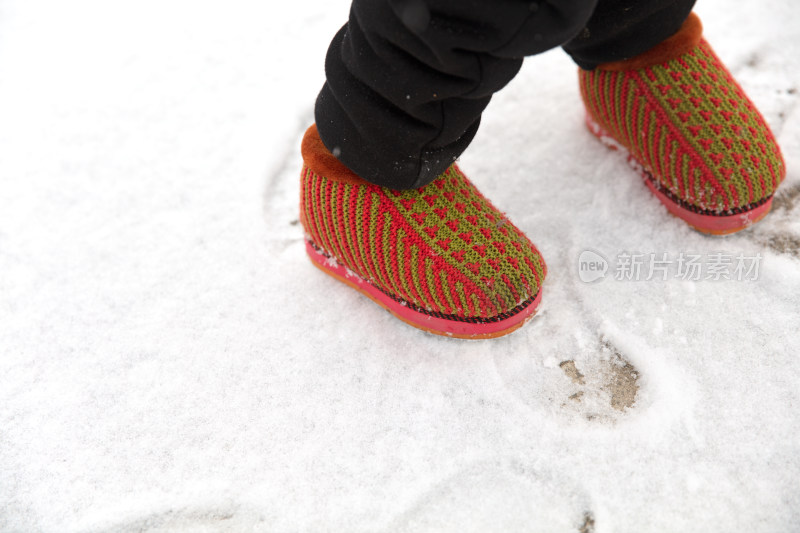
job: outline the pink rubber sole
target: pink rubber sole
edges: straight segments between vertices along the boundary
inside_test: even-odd
[[[771,208],[772,202],[772,197],[762,204],[749,210],[734,214],[726,215],[712,215],[700,213],[686,208],[668,196],[658,182],[628,150],[620,144],[601,126],[587,113],[586,118],[587,127],[603,144],[612,149],[620,151],[626,157],[629,164],[641,174],[647,187],[667,209],[669,213],[683,220],[693,228],[705,234],[723,235],[733,233],[747,228],[767,215]]]
[[[365,280],[339,263],[335,259],[320,252],[314,244],[306,240],[306,251],[313,264],[327,274],[357,290],[369,298],[401,320],[412,326],[434,334],[465,339],[483,339],[500,337],[518,329],[534,316],[541,299],[541,290],[529,304],[513,315],[502,320],[481,322],[476,323],[437,317],[416,310],[390,297]]]

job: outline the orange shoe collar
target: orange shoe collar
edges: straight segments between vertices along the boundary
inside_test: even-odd
[[[370,183],[364,180],[354,173],[333,155],[323,143],[318,133],[316,125],[312,124],[307,130],[304,135],[301,146],[301,152],[305,164],[310,170],[318,175],[341,182],[349,183],[353,185],[366,185]]]

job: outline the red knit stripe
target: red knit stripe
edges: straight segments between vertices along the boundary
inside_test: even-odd
[[[417,297],[410,281],[411,273],[409,269],[409,261],[405,260],[408,254],[407,250],[409,241],[408,237],[403,231],[398,231],[395,243],[395,248],[394,252],[395,262],[397,266],[397,274],[398,280],[402,289],[405,301],[417,302]]]
[[[516,288],[514,282],[513,284],[506,274],[502,274],[501,278],[504,283],[509,287],[511,293],[514,300],[512,303],[512,308],[514,303],[520,302],[520,297],[519,293]]]
[[[634,112],[632,99],[636,99],[635,91],[631,91],[631,83],[630,76],[621,76],[621,84],[620,110],[619,114],[622,118],[620,121],[620,138],[625,146],[632,146],[631,137],[631,118]]]
[[[520,272],[520,279],[522,284],[526,291],[527,297],[530,297],[534,295],[529,282],[523,272]]]
[[[667,160],[666,163],[666,172],[665,177],[670,181],[665,185],[673,192],[678,189],[677,180],[678,182],[677,166],[679,155],[673,147],[674,140],[665,135],[662,142],[666,145],[662,147]]]
[[[371,233],[370,230],[371,226],[377,224],[377,217],[372,214],[374,208],[373,203],[374,195],[369,189],[364,198],[363,215],[362,247],[366,257],[370,276],[368,279],[374,281],[380,279],[380,272],[377,264],[376,259],[373,255],[372,241],[370,238]]]
[[[771,177],[772,177],[772,181],[773,191],[778,186],[780,181],[771,161],[770,160],[765,158],[763,161],[765,161],[769,169]]]
[[[602,123],[608,124],[613,132],[614,126],[609,119],[607,108],[605,104],[606,100],[605,92],[608,86],[609,77],[610,77],[608,73],[603,71],[599,73],[596,79],[596,89],[594,93],[597,99],[597,111],[600,117]]]
[[[329,244],[325,240],[323,218],[323,214],[325,210],[325,205],[323,200],[322,187],[323,180],[318,176],[316,175],[313,183],[312,204],[316,207],[315,212],[316,234],[317,244],[330,253],[334,252],[330,248]]]
[[[454,278],[446,273],[443,273],[447,276],[446,279],[447,282],[446,287],[448,287],[450,292],[450,301],[452,301],[455,308],[456,312],[462,314],[466,312],[466,307],[465,302],[461,294],[458,293],[457,287],[459,284]],[[463,290],[463,284],[462,286],[462,292]]]
[[[492,315],[492,308],[493,308],[487,299],[478,298],[477,293],[470,293],[470,297],[472,298],[474,304],[477,309],[480,316],[488,316]]]
[[[416,274],[415,278],[419,280],[419,285],[421,288],[424,295],[424,301],[432,308],[437,305],[436,299],[432,293],[431,288],[424,274],[425,270],[424,269],[427,263],[427,258],[417,256]]]
[[[349,221],[348,226],[349,240],[354,248],[354,254],[356,258],[360,276],[365,279],[368,279],[370,271],[365,257],[365,253],[359,233],[361,226],[360,222],[364,216],[359,199],[364,194],[364,187],[351,187],[348,200],[349,210]]]
[[[743,180],[746,184],[748,188],[748,193],[751,199],[761,197],[764,195],[764,184],[763,179],[761,173],[759,173],[759,179],[760,189],[757,194],[754,190],[754,180],[750,175],[744,167],[739,168],[739,173]]]
[[[414,276],[412,270],[416,262],[412,256],[412,251],[414,248],[414,244],[410,236],[407,235],[403,240],[403,267],[405,276],[409,281],[409,289],[412,300],[418,305],[422,305],[425,300],[418,289],[418,284],[414,281],[418,278]]]
[[[608,122],[613,125],[613,134],[615,138],[621,138],[621,122],[618,118],[617,108],[620,104],[617,92],[619,88],[618,79],[619,75],[615,72],[609,73],[605,76],[604,85],[602,92],[603,98],[601,104],[602,108],[607,109]]]
[[[301,205],[304,216],[302,221],[305,229],[309,234],[313,235],[315,232],[314,228],[313,215],[311,208],[312,205],[310,197],[310,192],[311,188],[310,184],[311,178],[311,171],[306,167],[304,167],[304,172],[301,178]]]
[[[405,300],[410,300],[410,294],[405,290],[403,281],[401,280],[397,249],[395,247],[397,242],[399,241],[398,234],[398,226],[395,224],[391,224],[389,234],[389,241],[388,239],[389,251],[388,255],[390,263],[391,279],[392,283],[396,290],[396,295],[400,296]],[[395,242],[395,246],[391,245]]]
[[[358,267],[353,255],[353,250],[352,241],[349,237],[349,233],[346,214],[344,209],[346,204],[344,200],[345,189],[350,186],[342,183],[338,183],[332,193],[336,199],[335,205],[331,207],[331,212],[336,209],[336,217],[331,216],[337,244],[340,248],[340,258],[352,269]]]
[[[681,174],[682,178],[679,182],[681,189],[681,197],[687,199],[691,199],[692,195],[693,179],[693,173],[691,170],[691,155],[680,149],[678,153],[681,155]]]
[[[642,107],[646,107],[646,102],[640,97],[641,89],[639,86],[638,80],[635,80],[635,89],[634,108],[628,115],[632,124],[632,133],[631,138],[632,144],[628,148],[634,153],[642,153],[642,137],[639,132],[643,131],[642,123],[644,119],[645,112],[643,111]]]
[[[616,138],[623,138],[624,136],[623,129],[626,122],[622,109],[624,102],[622,99],[622,93],[624,86],[624,77],[622,83],[620,83],[620,77],[617,73],[613,80],[610,96],[612,104],[610,110],[612,120],[616,125]]]
[[[306,231],[313,237],[317,234],[316,226],[315,211],[312,209],[313,205],[313,192],[314,186],[313,177],[313,173],[309,170],[304,188],[304,199],[306,210],[306,224],[307,222]]]
[[[342,256],[342,251],[336,240],[337,239],[333,221],[334,217],[333,212],[335,208],[332,198],[333,194],[332,190],[334,186],[330,180],[325,180],[322,190],[324,200],[321,204],[323,207],[323,219],[325,231],[325,241],[329,251],[341,262],[345,259]]]
[[[523,259],[536,278],[537,282],[537,287],[538,285],[539,287],[541,282],[539,278],[538,272],[531,260],[527,256]]]
[[[648,145],[651,156],[651,168],[655,176],[665,176],[662,167],[663,162],[662,153],[660,152],[662,135],[661,134],[662,129],[661,124],[656,120],[651,126],[651,130],[649,133]]]
[[[730,205],[739,205],[739,199],[738,194],[736,190],[735,184],[733,182],[729,182],[728,186],[732,200],[732,204]]]
[[[442,287],[442,281],[440,277],[435,274],[432,265],[433,261],[429,258],[425,265],[426,269],[426,279],[428,279],[428,269],[430,269],[430,275],[433,279],[433,284],[436,289],[436,301],[439,305],[439,306],[445,313],[452,314],[454,310],[452,306],[448,305],[447,298]]]
[[[379,278],[383,283],[387,285],[385,288],[394,294],[399,296],[400,292],[394,282],[388,271],[391,267],[391,258],[387,257],[386,250],[389,246],[384,246],[384,242],[388,242],[388,228],[386,224],[386,218],[391,216],[386,213],[385,204],[388,202],[382,201],[380,210],[377,217],[378,221],[377,230],[374,236],[374,244],[377,257],[380,277]]]
[[[414,267],[415,270],[412,274],[411,279],[415,289],[416,293],[420,295],[420,302],[425,306],[430,307],[430,303],[434,301],[432,296],[429,291],[428,284],[423,280],[419,274],[419,270],[421,262],[419,255],[420,255],[421,251],[418,246],[414,245],[408,246],[411,250],[411,263]]]
[[[658,170],[659,174],[670,180],[674,180],[674,176],[670,174],[669,168],[674,160],[671,156],[670,148],[672,140],[668,134],[667,130],[660,123],[657,132],[657,138]],[[664,186],[670,186],[669,181]]]
[[[641,128],[638,130],[642,133],[638,136],[639,140],[639,144],[637,151],[641,156],[642,161],[641,161],[648,170],[652,169],[649,152],[650,144],[648,141],[652,113],[649,105],[646,104],[641,111],[642,115],[641,119],[642,121]]]
[[[360,262],[357,242],[354,229],[355,214],[352,210],[353,205],[351,201],[355,187],[349,184],[342,184],[339,188],[337,196],[338,211],[341,213],[337,222],[337,226],[342,235],[342,241],[347,250],[350,268],[363,278],[364,270]]]

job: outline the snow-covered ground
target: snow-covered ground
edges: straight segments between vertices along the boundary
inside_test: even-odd
[[[800,4],[777,0],[751,4],[699,0],[706,35],[765,115],[781,142],[790,172],[767,219],[754,228],[728,238],[706,238],[668,215],[619,155],[604,148],[584,129],[573,64],[558,50],[528,60],[519,76],[496,97],[460,166],[540,247],[550,268],[541,310],[525,328],[499,340],[470,342],[435,337],[408,327],[355,292],[318,272],[305,257],[298,217],[299,138],[310,123],[328,40],[347,17],[347,0],[190,2],[186,1],[0,0],[0,532],[377,532],[414,531],[583,532],[797,532],[800,523]],[[727,257],[732,278],[737,257],[757,258],[759,270],[746,280],[683,280],[674,270],[680,253],[700,255],[707,270]],[[616,280],[626,253],[670,260],[668,280]],[[583,283],[577,260],[588,249],[610,262],[605,280]]]

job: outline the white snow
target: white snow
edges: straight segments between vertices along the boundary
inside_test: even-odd
[[[631,532],[797,532],[800,520],[800,5],[776,0],[750,5],[704,0],[697,5],[709,40],[774,127],[790,169],[770,216],[746,232],[725,239],[702,236],[668,215],[623,158],[604,147],[585,129],[573,64],[558,50],[528,60],[519,76],[496,97],[460,167],[538,245],[550,267],[540,312],[525,328],[499,340],[470,342],[431,336],[404,325],[361,295],[317,271],[306,257],[298,214],[299,138],[311,121],[328,41],[347,17],[348,1],[262,2],[0,0],[0,532],[424,531]],[[757,280],[616,280],[581,282],[576,264],[583,250],[592,250],[613,263],[619,253],[763,256]]]

